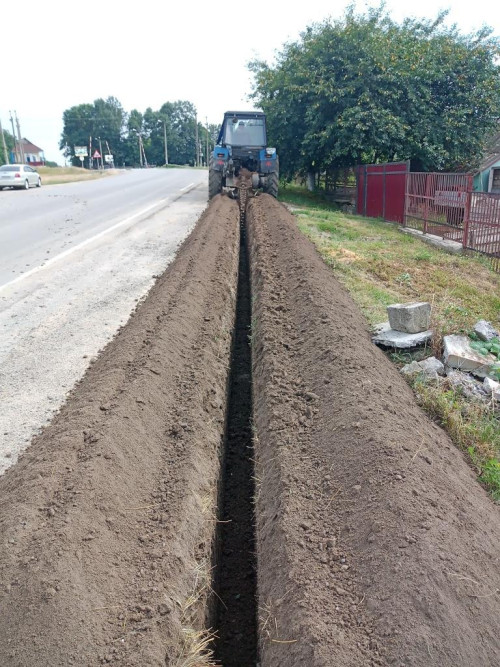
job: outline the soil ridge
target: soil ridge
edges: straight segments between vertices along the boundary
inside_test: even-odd
[[[300,232],[291,213],[270,197],[264,195],[249,201],[248,217],[255,330],[253,336],[254,420],[256,428],[257,530],[258,582],[262,667],[394,665],[409,667],[494,667],[500,654],[498,623],[500,610],[499,513],[450,439],[420,410],[411,391],[389,360],[372,344],[364,318],[344,288],[336,280],[312,244]]]

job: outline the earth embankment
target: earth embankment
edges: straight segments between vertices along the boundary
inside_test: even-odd
[[[0,665],[10,667],[53,667],[108,664],[130,667],[199,667],[216,663],[205,649],[212,629],[219,637],[215,653],[226,667],[472,667],[497,667],[500,647],[499,513],[451,441],[417,406],[412,392],[386,357],[372,345],[363,316],[283,206],[265,194],[248,200],[246,223],[249,277],[243,248],[240,256],[240,212],[235,201],[217,195],[174,260],[124,328],[98,358],[55,419],[0,481]]]
[[[238,208],[235,202],[219,196],[205,213],[175,259],[124,328],[92,366],[63,409],[0,482],[0,530],[3,545],[0,554],[0,664],[7,667],[115,664],[122,666],[176,665],[196,649],[197,631],[211,622],[206,619],[212,574],[212,560],[221,449],[225,427],[226,391],[234,317],[239,245]]]
[[[421,412],[411,391],[387,358],[372,344],[362,314],[307,239],[299,232],[289,211],[266,195],[250,200],[247,218],[251,261],[254,418],[255,425],[257,554],[262,667],[395,665],[409,667],[492,667],[499,662],[500,575],[499,568],[500,523],[498,510],[477,483],[462,456],[442,430]]]

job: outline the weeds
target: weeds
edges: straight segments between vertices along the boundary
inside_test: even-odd
[[[457,389],[450,388],[445,384],[437,385],[426,383],[420,376],[415,376],[410,382],[422,407],[446,429],[454,443],[469,456],[472,463],[478,471],[480,480],[496,501],[500,501],[500,421],[492,406],[467,400]]]

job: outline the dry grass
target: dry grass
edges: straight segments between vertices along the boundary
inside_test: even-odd
[[[214,667],[218,664],[213,661],[213,655],[210,647],[216,637],[212,632],[204,630],[198,631],[191,629],[184,628],[182,632],[181,644],[178,656],[174,657],[169,663],[173,667]]]
[[[58,184],[81,181],[94,180],[119,173],[119,170],[106,170],[102,172],[97,170],[91,170],[74,167],[38,167],[37,170],[40,174],[44,185]]]

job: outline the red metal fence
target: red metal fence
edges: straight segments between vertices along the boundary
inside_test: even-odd
[[[473,192],[473,178],[471,174],[409,172],[408,162],[378,165],[363,165],[356,168],[357,185],[356,212],[361,215],[395,221],[405,226],[461,243],[465,249],[481,253],[489,257],[494,270],[500,273],[500,194]]]
[[[462,242],[464,223],[468,216],[468,211],[473,183],[473,175],[465,174],[433,173],[408,173],[404,225],[431,234]]]
[[[404,223],[406,178],[409,170],[409,162],[398,162],[375,165],[361,165],[356,168],[357,191],[356,196],[356,211],[359,215],[382,218],[386,220]]]
[[[474,192],[470,193],[470,204],[469,217],[465,224],[464,235],[462,242],[464,248],[485,254],[490,257],[492,265],[495,271],[500,272],[500,195],[491,193]]]

